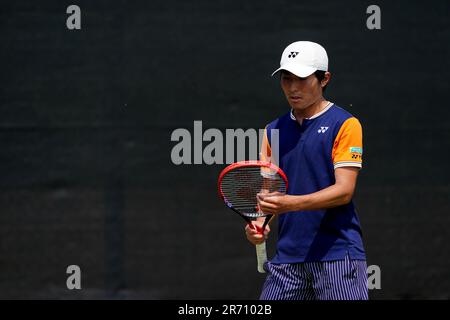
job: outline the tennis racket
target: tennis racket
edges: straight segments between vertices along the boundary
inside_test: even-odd
[[[274,192],[287,193],[288,181],[286,176],[280,168],[271,163],[260,161],[239,161],[228,166],[220,173],[218,181],[218,191],[220,196],[228,207],[244,219],[250,227],[254,229],[252,221],[259,217],[266,217],[262,227],[256,227],[257,232],[262,234],[273,216],[270,214],[266,215],[259,209],[257,199],[257,194]],[[264,241],[263,243],[256,245],[257,261],[257,265],[259,273],[264,273],[264,264],[267,260],[266,245]]]

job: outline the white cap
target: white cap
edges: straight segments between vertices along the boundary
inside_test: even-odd
[[[299,77],[306,77],[318,70],[328,71],[328,57],[325,49],[320,45],[316,43],[308,41],[300,41],[289,44],[283,51],[280,63],[280,68],[273,72],[272,76],[281,70],[286,70],[294,74]]]

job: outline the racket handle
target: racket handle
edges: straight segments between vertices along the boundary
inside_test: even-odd
[[[257,264],[257,268],[259,273],[265,273],[265,271],[263,267],[265,262],[267,261],[266,242],[264,241],[263,243],[259,244],[256,245]]]

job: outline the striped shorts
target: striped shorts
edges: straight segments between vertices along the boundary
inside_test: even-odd
[[[329,261],[321,262],[311,262],[292,264],[273,264],[267,261],[264,267],[268,274],[261,293],[260,300],[368,300],[367,275],[367,266],[365,260],[353,260],[347,255],[344,260]]]

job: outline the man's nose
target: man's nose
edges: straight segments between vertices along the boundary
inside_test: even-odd
[[[300,89],[301,87],[301,82],[297,80],[295,80],[291,82],[289,88],[291,92],[294,92]]]

